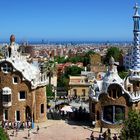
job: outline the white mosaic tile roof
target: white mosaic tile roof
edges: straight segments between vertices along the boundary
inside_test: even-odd
[[[46,74],[42,74],[40,71],[39,65],[35,65],[32,63],[27,62],[26,58],[21,55],[17,50],[16,48],[18,48],[16,43],[14,48],[12,43],[12,52],[10,58],[9,56],[7,52],[6,53],[7,49],[5,52],[5,59],[0,60],[0,64],[2,62],[7,62],[11,63],[15,71],[18,71],[22,73],[24,80],[26,80],[30,82],[32,86],[32,88],[35,88],[39,86],[43,86],[48,84],[48,80],[47,76],[43,76]],[[44,78],[45,77],[47,78]]]

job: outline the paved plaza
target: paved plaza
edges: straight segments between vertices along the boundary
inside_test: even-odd
[[[17,136],[13,136],[12,133],[13,130],[9,130],[8,132],[10,136],[10,140],[24,140],[28,139],[35,140],[89,140],[90,135],[93,129],[94,131],[94,136],[97,137],[98,137],[99,133],[99,128],[90,128],[86,126],[74,124],[69,124],[66,122],[62,120],[56,121],[52,120],[48,120],[48,121],[44,123],[40,123],[39,125],[40,129],[38,135],[36,132],[36,127],[37,125],[35,123],[35,128],[31,130],[31,134],[29,138],[28,135],[28,129],[23,130],[19,130]],[[117,133],[117,132],[118,131],[114,132]]]
[[[17,138],[16,136],[12,136],[12,132],[10,129],[9,132],[8,132],[10,136],[10,140],[23,140],[27,139],[38,140],[85,140],[90,137],[91,131],[87,129],[83,129],[85,128],[81,126],[71,125],[68,124],[64,121],[58,120],[60,121],[51,121],[49,120],[48,122],[39,124],[40,129],[38,135],[36,132],[36,125],[35,128],[31,130],[31,135],[29,139],[28,136],[28,129],[18,131]]]

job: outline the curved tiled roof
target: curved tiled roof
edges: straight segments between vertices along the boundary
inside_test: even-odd
[[[17,50],[18,46],[17,44],[12,44],[11,49],[12,47],[12,53],[10,57],[9,56],[7,51],[6,53],[7,49],[5,52],[6,52],[5,55],[5,59],[0,60],[0,63],[4,62],[8,62],[13,66],[15,70],[19,71],[23,76],[23,78],[31,83],[33,89],[34,88],[35,88],[39,86],[43,86],[47,84],[48,84],[48,80],[47,77],[44,78],[45,73],[44,75],[40,72],[39,65],[40,64],[36,65],[35,65],[32,63],[27,62],[26,58],[21,55]]]

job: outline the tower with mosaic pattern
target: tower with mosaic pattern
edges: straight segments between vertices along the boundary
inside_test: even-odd
[[[134,31],[133,29],[134,38],[132,50],[132,57],[130,73],[131,74],[130,79],[130,80],[134,81],[132,80],[136,81],[140,81],[140,51],[139,44],[140,46],[139,41],[139,32],[140,34],[139,24],[140,16],[138,12],[139,7],[137,3],[136,3],[134,7],[135,11],[133,18],[134,24]]]

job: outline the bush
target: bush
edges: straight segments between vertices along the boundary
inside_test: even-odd
[[[4,132],[3,128],[0,127],[0,140],[10,140],[8,134],[5,132]]]
[[[124,122],[124,126],[121,132],[121,138],[125,140],[125,139],[128,140],[140,140],[140,113],[137,113],[137,112],[133,110],[129,112],[128,115],[128,119]]]

